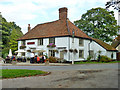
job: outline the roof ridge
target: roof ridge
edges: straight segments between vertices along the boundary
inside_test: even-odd
[[[60,20],[56,20],[54,21],[44,23],[38,24],[36,25],[41,25],[45,24],[54,23]]]
[[[69,18],[68,20],[67,18],[66,22],[67,26],[68,34],[71,35],[68,23]]]

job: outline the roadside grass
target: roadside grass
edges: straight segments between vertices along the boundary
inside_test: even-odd
[[[87,62],[89,61],[83,62],[85,61],[81,61],[79,62],[75,62],[75,64],[95,64],[108,63],[120,63],[120,61],[116,61],[104,62],[99,62],[91,61]]]
[[[41,75],[47,74],[49,72],[46,72],[38,70],[34,70],[20,69],[2,69],[1,71],[0,69],[0,73],[3,73],[0,75],[0,79],[11,78],[24,77],[32,76]]]

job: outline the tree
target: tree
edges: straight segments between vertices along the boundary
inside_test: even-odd
[[[108,11],[105,9],[99,7],[97,8],[92,8],[92,9],[87,11],[87,13],[83,14],[80,20],[74,21],[74,24],[79,28],[85,32],[85,33],[91,37],[99,39],[106,42],[112,41],[113,37],[113,36],[117,35],[117,33],[119,26],[117,25],[117,21],[115,20],[114,13],[113,11]]]
[[[13,22],[13,26],[14,26],[11,32],[10,39],[9,43],[10,47],[11,48],[13,53],[18,49],[18,44],[17,39],[21,37],[23,34],[21,31],[21,28],[18,26]]]
[[[15,24],[15,22],[7,22],[7,20],[3,17],[2,16],[0,13],[0,22],[1,20],[0,25],[0,35],[2,32],[2,38],[0,38],[1,39],[2,39],[0,42],[0,48],[1,46],[0,52],[2,48],[2,57],[5,58],[9,51],[10,47],[12,47],[10,48],[14,51],[13,52],[18,49],[16,48],[18,47],[17,44],[16,38],[17,39],[23,35],[23,34],[20,27]],[[0,54],[1,56],[1,52]]]
[[[120,25],[120,0],[112,0],[108,1],[105,5],[107,10],[108,9],[111,7],[112,7],[116,10],[118,10],[118,25]],[[119,35],[120,33],[120,28],[118,31]]]
[[[117,9],[119,13],[120,11],[120,1],[118,0],[111,0],[107,2],[106,3],[105,5],[107,10],[109,8],[112,6],[116,11]]]
[[[17,38],[18,40],[18,36],[19,36],[16,31],[17,30],[13,29],[10,36],[10,40],[9,44],[11,49],[12,49],[13,52],[17,50],[18,48],[17,47],[18,45],[16,44],[18,44],[16,40]]]

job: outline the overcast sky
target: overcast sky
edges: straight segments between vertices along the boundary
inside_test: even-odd
[[[68,9],[68,17],[72,22],[81,18],[81,15],[87,12],[87,10],[89,10],[93,8],[100,7],[105,8],[105,3],[110,0],[0,0],[0,11],[2,14],[2,15],[8,22],[13,21],[22,28],[22,32],[25,34],[27,32],[27,28],[28,24],[30,24],[32,29],[35,25],[42,23],[50,22],[58,19],[59,17],[58,9],[62,7],[67,7]],[[118,19],[117,11],[115,11],[114,10],[116,19]],[[113,10],[112,8],[111,10]]]

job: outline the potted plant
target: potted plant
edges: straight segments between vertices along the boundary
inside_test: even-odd
[[[45,61],[45,65],[49,65],[49,60],[48,57]]]

